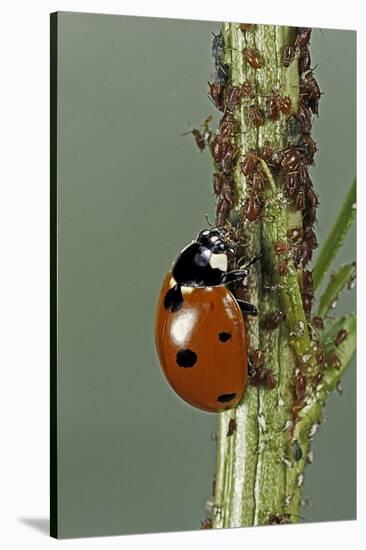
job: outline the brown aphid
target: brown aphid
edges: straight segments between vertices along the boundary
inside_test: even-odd
[[[235,419],[231,418],[229,421],[227,435],[227,437],[229,437],[233,435],[237,428],[237,423]]]
[[[223,147],[219,161],[220,164],[224,173],[226,174],[230,172],[234,166],[235,162],[239,149],[230,143],[225,143]]]
[[[209,88],[209,95],[211,98],[214,104],[219,111],[224,111],[225,107],[225,85],[222,84],[217,82],[213,82],[212,84],[208,82]]]
[[[259,151],[259,157],[265,161],[266,162],[267,162],[271,161],[273,153],[273,150],[269,141],[265,141]]]
[[[316,221],[316,207],[309,207],[307,206],[303,216],[303,222],[304,226],[313,226]]]
[[[228,111],[232,111],[239,105],[241,101],[242,93],[241,88],[238,86],[229,86],[227,90],[226,104],[226,108]]]
[[[287,274],[288,272],[289,259],[285,259],[281,261],[280,261],[277,267],[277,273],[281,276],[283,276]]]
[[[251,222],[254,222],[258,220],[261,214],[262,209],[262,205],[256,193],[252,193],[245,199],[244,206],[244,211],[246,219]]]
[[[217,205],[216,212],[216,220],[217,226],[224,226],[227,222],[230,214],[231,208],[232,205],[222,197],[220,197]]]
[[[312,29],[310,28],[302,27],[298,27],[297,30],[297,34],[295,42],[295,45],[299,47],[301,49],[300,50],[306,47],[309,43],[311,35]]]
[[[297,173],[299,181],[299,183],[303,186],[305,186],[309,183],[310,179],[309,175],[308,170],[304,164],[301,159],[297,168]]]
[[[251,99],[253,99],[255,98],[257,94],[253,84],[251,81],[247,80],[241,85],[241,91],[242,95],[247,97]]]
[[[319,330],[323,330],[324,328],[324,323],[323,319],[319,316],[315,316],[312,321],[313,326]]]
[[[214,192],[216,195],[216,196],[220,195],[223,184],[225,179],[222,173],[218,172],[217,172],[213,174],[213,184]]]
[[[309,203],[311,207],[315,208],[319,206],[319,200],[318,196],[314,190],[311,186],[307,186],[305,190],[306,199],[308,203]]]
[[[291,199],[295,198],[299,187],[299,181],[298,174],[295,170],[295,172],[291,172],[286,174],[284,180],[284,185],[287,196]]]
[[[347,338],[348,334],[348,333],[345,329],[341,329],[337,334],[334,343],[335,341],[335,345],[338,346]]]
[[[316,236],[314,231],[311,226],[307,226],[304,231],[304,240],[307,244],[309,248],[314,249],[318,247],[318,244]]]
[[[291,100],[289,96],[278,96],[277,103],[280,110],[283,114],[287,116],[291,114],[292,110],[292,104]]]
[[[222,157],[223,151],[223,144],[221,140],[220,141],[220,136],[221,135],[217,134],[214,139],[212,143],[211,148],[212,154],[216,162],[219,162]]]
[[[295,227],[293,228],[288,230],[287,233],[288,238],[294,243],[298,243],[302,240],[303,236],[303,229],[300,227]]]
[[[218,133],[217,135],[217,139],[222,142],[224,142],[231,138],[234,132],[234,127],[235,123],[234,123],[229,119],[223,119],[220,124]]]
[[[308,270],[303,270],[302,273],[302,288],[304,293],[308,294],[313,295],[313,279],[312,272]]]
[[[295,147],[291,147],[281,152],[281,157],[280,162],[281,166],[285,172],[289,172],[296,169],[303,155],[302,151]]]
[[[205,519],[201,521],[201,529],[212,529],[212,519],[208,518],[205,518]]]
[[[249,176],[254,175],[255,172],[258,164],[258,158],[255,151],[250,149],[244,158],[244,159],[241,165],[241,170],[244,176]]]
[[[289,66],[292,62],[294,60],[295,54],[295,47],[290,45],[286,46],[285,46],[283,50],[282,63],[285,67],[289,67]]]
[[[322,367],[324,363],[324,348],[319,344],[318,344],[315,355],[316,361],[319,366]]]
[[[301,73],[305,72],[309,70],[311,66],[311,59],[310,52],[308,46],[303,47],[300,52],[299,63],[299,69]]]
[[[245,48],[241,51],[245,59],[253,69],[257,69],[262,68],[264,64],[263,59],[259,51],[255,49],[251,48]]]
[[[311,312],[312,306],[313,301],[311,296],[307,295],[302,295],[302,301],[304,312],[307,318],[309,316]]]
[[[305,397],[306,389],[306,379],[305,375],[300,372],[295,376],[294,385],[294,396],[297,402],[298,402],[302,401]]]
[[[310,134],[303,136],[302,143],[305,149],[305,152],[304,159],[307,164],[313,164],[315,153],[316,155],[317,149],[318,150],[315,142],[311,136]]]
[[[288,247],[288,243],[285,241],[278,240],[274,245],[274,251],[276,255],[281,255],[287,253],[289,249]]]
[[[300,189],[296,195],[294,203],[295,208],[297,211],[301,211],[304,210],[305,206],[305,193],[303,189]]]
[[[340,360],[335,351],[336,350],[332,350],[328,355],[326,359],[326,363],[328,367],[335,368],[340,368],[341,364]]]
[[[311,115],[310,111],[306,106],[301,103],[300,102],[299,107],[296,116],[296,117],[300,124],[301,132],[304,134],[309,134],[311,130]]]
[[[273,94],[267,99],[266,104],[266,115],[268,119],[273,121],[277,121],[280,115],[280,112],[278,103],[278,99],[276,95],[274,94]]]
[[[317,387],[320,383],[323,377],[323,374],[320,372],[315,375],[312,381],[312,389],[315,391]]]
[[[272,525],[289,524],[291,523],[291,514],[286,514],[278,515],[272,514],[268,519],[268,525]]]
[[[194,136],[197,147],[202,151],[204,150],[206,145],[204,137],[198,129],[193,128],[191,132],[193,135]]]
[[[265,121],[265,117],[263,112],[258,106],[254,105],[250,105],[248,109],[249,118],[255,127],[259,127],[263,125]]]
[[[245,33],[251,30],[254,26],[254,24],[249,24],[241,23],[239,26],[240,30],[244,33]]]
[[[264,190],[265,182],[263,174],[261,170],[257,170],[254,174],[252,184],[252,188],[253,192],[257,194],[263,191]]]
[[[267,314],[260,324],[263,329],[269,330],[273,330],[277,328],[285,317],[284,313],[282,311],[278,310]]]
[[[314,76],[312,71],[308,71],[304,76],[306,83],[306,85],[309,96],[319,100],[321,96],[321,92],[317,82]]]

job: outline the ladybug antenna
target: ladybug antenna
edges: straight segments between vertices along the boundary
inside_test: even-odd
[[[204,216],[208,225],[212,228],[213,227],[215,226],[210,222],[209,217],[207,213],[205,213]]]

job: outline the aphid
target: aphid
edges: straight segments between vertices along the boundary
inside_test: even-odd
[[[284,185],[287,196],[291,199],[295,198],[298,190],[299,184],[299,180],[297,172],[290,172],[285,175],[284,181]]]
[[[216,211],[216,215],[217,225],[220,226],[224,226],[228,220],[232,206],[232,202],[230,200],[230,202],[226,200],[222,197],[220,197],[217,206]]]
[[[198,129],[195,128],[194,127],[190,133],[192,133],[195,139],[196,144],[198,148],[202,151],[204,150],[206,145],[204,137]]]
[[[292,450],[293,456],[296,462],[298,462],[302,459],[303,455],[302,450],[297,440],[295,440],[292,445]]]
[[[285,46],[283,50],[282,63],[285,67],[289,67],[289,66],[292,62],[294,60],[295,54],[295,47],[290,45],[286,46]]]
[[[303,270],[302,273],[302,288],[304,293],[313,295],[313,279],[312,272],[307,270]]]
[[[219,160],[221,166],[224,173],[226,174],[230,172],[234,165],[239,149],[230,143],[225,143],[222,150],[221,157]]]
[[[231,282],[241,281],[248,276],[248,267],[259,258],[254,258],[241,270],[228,271],[228,257],[234,253],[231,242],[227,240],[225,231],[215,228],[200,231],[196,240],[182,250],[164,281],[158,302],[155,330],[155,340],[161,366],[170,384],[180,397],[197,408],[211,412],[218,412],[235,407],[241,399],[245,391],[248,377],[248,367],[246,337],[244,314],[256,315],[257,311],[254,305],[235,298],[225,285]]]
[[[237,428],[237,423],[235,419],[231,418],[229,421],[227,435],[227,437],[229,437],[233,435]]]
[[[318,244],[316,236],[314,231],[311,226],[307,226],[304,231],[304,240],[307,244],[309,248],[313,249],[317,248]]]
[[[223,85],[227,85],[229,83],[230,79],[230,67],[228,64],[224,64],[218,63],[216,66],[215,78],[215,82],[219,83]]]
[[[323,330],[324,328],[324,324],[323,319],[319,316],[315,316],[312,321],[313,325],[313,326],[319,330]]]
[[[297,402],[299,402],[303,400],[305,396],[306,388],[306,379],[305,375],[300,372],[295,376],[294,385],[294,396]]]
[[[205,519],[201,521],[201,529],[211,529],[212,527],[212,519],[208,518],[205,518]]]
[[[249,24],[241,23],[239,26],[240,30],[244,33],[245,33],[251,30],[254,26],[253,24]]]
[[[307,318],[310,315],[312,307],[312,299],[311,297],[307,295],[303,295],[302,297],[302,301],[304,312]]]
[[[302,27],[298,27],[297,32],[296,40],[295,41],[295,45],[299,47],[301,49],[305,48],[309,43],[312,29],[310,28]]]
[[[211,98],[214,104],[219,111],[224,111],[225,105],[225,87],[223,84],[216,82],[212,83],[212,84],[208,82],[209,88],[209,95]]]
[[[303,136],[301,144],[304,147],[305,151],[304,159],[307,164],[313,164],[314,158],[315,155],[317,151],[317,147],[315,142],[311,136],[310,134]]]
[[[264,190],[265,182],[262,171],[261,170],[257,170],[254,175],[253,177],[252,188],[253,192],[257,194],[263,191]]]
[[[249,117],[251,121],[255,127],[259,127],[263,125],[265,121],[265,117],[263,112],[258,106],[254,105],[250,105],[248,111]]]
[[[275,254],[280,255],[284,254],[288,252],[288,243],[285,241],[278,241],[274,244],[274,248]]]
[[[315,375],[312,381],[312,390],[313,388],[314,392],[320,383],[323,377],[323,374],[320,372]]]
[[[301,49],[300,53],[299,62],[299,69],[301,73],[305,72],[309,70],[311,66],[311,58],[309,49],[306,45],[305,47]]]
[[[244,206],[244,213],[247,220],[251,222],[254,222],[258,220],[261,214],[262,209],[262,205],[256,193],[252,193],[245,199]]]
[[[321,96],[321,92],[317,82],[313,75],[313,71],[308,71],[304,76],[306,83],[309,96],[315,99],[319,100]]]
[[[335,340],[335,345],[338,346],[347,338],[348,334],[348,333],[345,329],[341,329],[337,334]]]
[[[294,204],[297,211],[300,211],[304,209],[305,207],[305,194],[303,189],[300,189],[297,194],[295,198]]]
[[[303,155],[302,151],[300,149],[293,147],[289,147],[291,148],[286,149],[282,152],[281,157],[280,163],[282,168],[287,172],[291,171],[296,169],[299,163],[299,162]]]
[[[257,69],[262,68],[264,64],[263,59],[259,51],[255,49],[249,48],[244,48],[242,51],[243,55],[245,59],[253,69]]]
[[[310,207],[310,208],[307,206],[306,210],[305,210],[303,218],[303,222],[304,226],[313,226],[316,221],[316,207]]]
[[[281,276],[283,276],[287,274],[288,272],[289,259],[285,259],[281,261],[280,261],[277,267],[277,273]]]
[[[244,176],[250,176],[254,174],[258,164],[258,158],[255,151],[250,149],[244,158],[244,159],[241,165],[241,170]]]
[[[262,355],[260,350],[255,350],[251,355],[250,360],[250,364],[253,370],[249,381],[252,385],[257,386],[265,386],[269,389],[273,389],[276,385],[276,381],[272,371],[262,365]]]
[[[268,525],[272,525],[289,524],[291,523],[291,514],[287,513],[289,514],[275,515],[271,515],[268,519]]]
[[[227,110],[231,111],[240,104],[241,100],[241,96],[242,92],[240,87],[238,86],[229,86],[227,90],[227,94],[226,105]]]
[[[322,367],[324,363],[324,350],[323,346],[318,343],[318,344],[315,355],[316,361],[319,366]]]
[[[246,96],[251,99],[254,99],[256,96],[257,95],[252,82],[248,80],[246,80],[241,86],[241,92],[243,96]]]
[[[279,310],[270,313],[269,312],[261,322],[260,324],[263,329],[269,330],[273,330],[277,328],[285,317],[283,312]]]
[[[318,207],[320,203],[319,202],[318,196],[314,190],[311,186],[307,186],[305,190],[306,199],[312,208],[316,208]]]
[[[280,115],[280,113],[277,96],[273,94],[267,99],[266,104],[266,114],[267,118],[273,121],[277,121]]]
[[[225,46],[224,37],[221,30],[220,30],[219,34],[215,35],[216,34],[212,33],[214,37],[212,43],[212,55],[215,59],[220,58],[219,59],[223,57],[224,55],[224,50]]]
[[[328,366],[332,368],[340,368],[341,364],[340,360],[335,351],[336,350],[332,350],[328,355],[326,358],[327,367]]]
[[[311,114],[308,108],[301,103],[300,103],[296,116],[296,117],[300,124],[301,132],[304,134],[309,134],[311,130]]]
[[[277,103],[280,110],[284,115],[290,115],[292,110],[292,104],[291,100],[289,96],[281,96],[279,95],[277,99]]]
[[[288,238],[294,243],[298,243],[302,240],[303,236],[303,229],[300,227],[295,227],[293,228],[288,230],[287,233]]]
[[[267,162],[271,161],[273,153],[273,151],[271,145],[269,141],[265,141],[259,151],[259,157],[265,161],[266,162]]]
[[[291,116],[287,119],[286,123],[287,135],[287,139],[290,146],[294,146],[298,144],[300,139],[301,139],[301,126],[299,120],[295,117],[297,116]]]

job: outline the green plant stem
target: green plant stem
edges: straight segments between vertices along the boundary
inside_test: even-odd
[[[355,262],[350,264],[345,264],[336,272],[332,274],[329,282],[323,294],[321,295],[317,315],[322,318],[326,317],[330,309],[335,306],[339,295],[343,289],[354,277],[356,273],[356,266]]]
[[[343,242],[347,232],[354,220],[356,212],[356,178],[354,178],[342,207],[326,240],[323,245],[314,267],[313,276],[314,289],[317,289],[322,281]]]

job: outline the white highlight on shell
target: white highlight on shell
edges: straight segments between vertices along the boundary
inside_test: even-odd
[[[212,254],[210,258],[209,263],[212,269],[218,269],[222,271],[226,271],[227,270],[228,260],[226,254]]]
[[[197,314],[195,310],[191,309],[186,309],[183,313],[174,319],[173,319],[170,331],[172,337],[175,343],[180,346],[190,339],[191,334]]]
[[[171,288],[175,286],[176,282],[174,278],[175,277],[171,277],[170,281],[169,282],[169,287]]]

